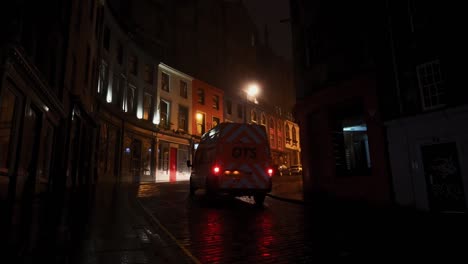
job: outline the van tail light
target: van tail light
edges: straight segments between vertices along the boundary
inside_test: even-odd
[[[221,168],[219,166],[215,165],[215,167],[214,165],[212,171],[214,175],[219,176],[221,172]]]
[[[270,177],[274,176],[273,175],[274,170],[271,168],[269,168],[268,167],[267,172],[269,176]]]

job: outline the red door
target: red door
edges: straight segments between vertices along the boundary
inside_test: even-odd
[[[176,181],[177,165],[177,149],[175,148],[171,148],[170,153],[170,182],[174,182]]]

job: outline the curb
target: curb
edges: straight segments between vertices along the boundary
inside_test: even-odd
[[[275,199],[287,202],[296,204],[305,205],[305,202],[301,200],[286,198],[278,196],[271,194],[267,194],[267,196],[268,196]]]

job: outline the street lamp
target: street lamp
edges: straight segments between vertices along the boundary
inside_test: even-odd
[[[260,90],[259,85],[256,83],[251,83],[247,85],[247,89],[245,91],[247,95],[247,99],[250,101],[254,102],[255,104],[259,104],[258,103],[256,96],[259,94]]]

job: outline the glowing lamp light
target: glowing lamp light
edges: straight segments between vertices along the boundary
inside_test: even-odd
[[[197,113],[196,115],[196,119],[200,121],[203,119],[203,115],[201,113]]]
[[[259,93],[259,88],[257,84],[250,84],[247,89],[247,93],[249,96],[254,97]]]

